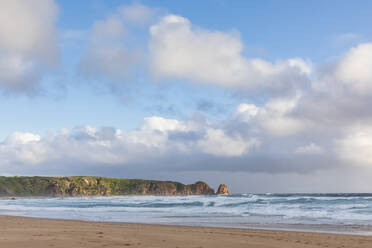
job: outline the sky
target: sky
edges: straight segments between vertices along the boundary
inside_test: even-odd
[[[216,188],[219,183],[227,183],[232,192],[371,192],[372,188],[372,69],[371,1],[296,1],[292,0],[236,1],[221,0],[189,1],[64,0],[2,0],[0,4],[0,109],[1,116],[0,135],[0,176],[23,175],[61,176],[84,175],[172,180],[188,183],[203,180]]]

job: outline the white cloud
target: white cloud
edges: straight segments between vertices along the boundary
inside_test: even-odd
[[[270,100],[261,111],[260,119],[262,124],[265,129],[274,135],[282,136],[289,135],[302,131],[305,128],[306,124],[304,121],[291,115],[293,110],[297,107],[297,105],[301,98],[301,94],[298,92],[294,97],[288,98],[279,98]]]
[[[275,136],[285,136],[297,134],[307,128],[309,124],[309,122],[300,118],[291,115],[296,108],[302,96],[300,92],[297,92],[295,96],[274,98],[268,101],[264,106],[260,107],[253,104],[240,104],[237,109],[236,114],[239,119],[249,124],[253,124],[252,128],[262,128],[264,133],[268,133]]]
[[[372,147],[372,128],[367,125],[358,125],[350,128],[347,132],[346,136],[335,141],[335,148],[337,153],[339,154],[340,158],[349,164],[356,165],[372,166],[372,159],[371,155]]]
[[[199,147],[204,153],[222,157],[227,156],[233,157],[237,156],[241,156],[250,150],[254,148],[258,148],[260,145],[259,139],[255,138],[244,139],[238,134],[231,136],[226,135],[223,130],[217,129],[207,129],[206,132],[205,137],[197,142],[197,147]]]
[[[0,51],[1,55],[0,64],[0,82],[6,89],[21,92],[28,92],[33,90],[35,85],[40,78],[44,69],[53,66],[57,64],[59,55],[58,46],[56,38],[57,31],[55,25],[58,13],[58,9],[53,0],[42,0],[38,1],[26,0],[5,0],[0,2]]]
[[[7,137],[1,145],[0,143],[0,160],[5,164],[15,164],[19,163],[30,164],[35,164],[43,162],[44,153],[46,147],[42,144],[40,144],[41,136],[30,133],[25,133],[15,132]]]
[[[24,58],[24,56],[18,54],[14,54],[4,53],[5,56],[0,57],[0,84],[7,87],[9,89],[13,89],[19,91],[27,91],[35,86],[32,84],[35,83],[39,78],[38,72],[36,71],[35,64],[30,60]]]
[[[339,80],[360,94],[368,94],[372,93],[372,43],[363,43],[351,49],[339,62],[335,70],[335,74],[336,80]]]
[[[255,88],[266,88],[276,90],[291,87],[290,84],[297,84],[298,88],[302,83],[307,80],[307,76],[311,73],[311,67],[309,63],[300,58],[295,58],[287,60],[283,60],[273,63],[256,58],[254,59],[249,59],[242,56],[243,46],[240,38],[238,32],[229,32],[213,31],[194,27],[189,20],[183,17],[175,15],[167,15],[150,28],[151,39],[149,45],[151,56],[151,66],[153,74],[158,77],[174,77],[190,79],[197,82],[217,84],[230,87]]]
[[[316,91],[321,92],[340,97],[349,96],[353,94],[361,96],[368,96],[372,94],[372,73],[370,69],[372,65],[371,59],[372,57],[372,43],[362,43],[354,47],[353,47],[337,60],[333,65],[322,68],[317,79],[313,81],[313,89]]]
[[[254,118],[255,117],[256,117],[260,110],[261,109],[257,106],[253,104],[249,104],[243,103],[241,104],[239,104],[236,110],[236,113],[235,113],[237,117],[242,119],[243,121],[248,122]]]
[[[17,145],[21,144],[22,145],[27,144],[32,142],[36,142],[40,141],[40,137],[41,136],[30,133],[24,133],[16,132],[7,137],[7,138],[5,141],[6,144],[11,145]]]
[[[156,116],[151,116],[153,117],[149,117],[145,118],[141,128],[141,130],[156,131],[166,132],[169,131],[174,131],[178,130],[181,131],[185,131],[188,129],[187,128],[184,124],[177,120],[173,119],[167,119],[162,117]]]
[[[211,124],[196,123],[192,121],[182,121],[155,116],[144,118],[142,125],[137,130],[126,131],[110,128],[97,129],[87,126],[75,128],[71,130],[63,129],[59,134],[42,137],[36,134],[16,132],[10,135],[0,144],[0,165],[4,172],[11,171],[14,166],[24,166],[24,170],[29,165],[44,165],[73,164],[77,166],[90,165],[119,165],[124,167],[144,162],[151,165],[160,159],[165,159],[176,155],[182,157],[208,155],[215,157],[238,157],[248,153],[253,149],[258,149],[261,143],[256,137],[244,137],[238,133],[231,134],[226,131]]]
[[[293,59],[288,59],[288,63],[290,67],[299,69],[299,70],[301,73],[302,74],[310,76],[312,72],[312,67],[311,62],[303,60],[302,58],[291,58]]]

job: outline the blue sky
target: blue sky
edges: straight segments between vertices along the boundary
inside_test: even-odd
[[[80,174],[168,179],[190,182],[201,178],[215,184],[226,178],[235,191],[245,191],[249,188],[255,191],[367,191],[372,185],[365,176],[372,172],[372,161],[368,156],[372,142],[372,112],[368,108],[372,91],[372,76],[369,68],[372,55],[370,1],[229,1],[219,0],[195,1],[127,1],[119,0],[69,1],[45,0],[35,3],[9,0],[1,3],[0,20],[0,79],[2,124],[0,128],[0,175],[75,175]],[[272,182],[264,187],[257,186],[256,179]],[[341,187],[334,175],[349,182]]]
[[[271,61],[280,58],[300,57],[307,58],[314,62],[323,63],[343,53],[352,45],[360,39],[367,39],[371,33],[369,25],[370,18],[369,11],[372,7],[370,1],[359,1],[353,4],[348,1],[310,1],[306,2],[286,1],[202,1],[142,1],[143,4],[160,9],[165,13],[173,13],[187,17],[197,25],[204,28],[224,31],[237,30],[240,34],[245,47],[244,53],[248,56],[259,56]],[[76,67],[68,65],[75,64],[85,41],[65,41],[68,45],[62,45],[62,68],[57,68],[56,72],[52,72],[42,81],[48,85],[59,81],[66,88],[64,92],[39,97],[9,96],[4,96],[1,108],[2,113],[7,113],[9,119],[0,130],[1,137],[5,137],[14,130],[41,132],[45,133],[66,126],[70,127],[87,124],[97,126],[119,126],[126,129],[136,127],[149,112],[140,107],[134,110],[132,104],[122,104],[110,94],[100,92],[96,92],[88,87],[74,87],[81,84],[84,80],[74,77]],[[95,21],[103,19],[118,7],[124,4],[131,4],[131,1],[57,1],[60,13],[57,25],[61,33],[67,30],[89,30]],[[167,105],[179,104],[181,108],[188,108],[193,97],[194,90],[181,85],[181,93],[173,88],[173,94],[182,94],[186,90],[192,91],[185,98],[185,103],[178,101],[178,97],[162,104]],[[231,99],[224,99],[230,94],[221,90],[215,98],[234,103]],[[346,34],[353,34],[357,37],[344,40],[342,36]],[[212,89],[206,89],[205,92],[198,92],[201,98],[208,97],[206,93]],[[144,81],[151,81],[145,75],[141,75]],[[148,101],[144,95],[140,101]],[[106,112],[107,108],[112,109],[113,113]],[[141,88],[141,93],[148,90]],[[51,116],[44,120],[44,115]],[[190,109],[188,113],[194,111]]]

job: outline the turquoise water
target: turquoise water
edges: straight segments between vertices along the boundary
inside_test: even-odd
[[[96,221],[131,222],[144,223],[173,224],[225,227],[306,230],[333,232],[372,234],[372,194],[238,194],[229,196],[141,196],[119,197],[35,198],[19,198],[15,200],[3,198],[0,202],[0,213],[10,215],[51,218],[74,219]]]

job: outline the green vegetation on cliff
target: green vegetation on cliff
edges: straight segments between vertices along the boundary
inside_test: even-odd
[[[0,196],[87,196],[107,196],[130,195],[213,195],[215,191],[204,182],[198,182],[193,184],[185,185],[180,182],[148,180],[113,178],[104,177],[82,176],[74,176],[72,177],[0,177]]]

